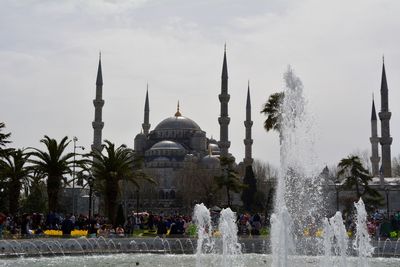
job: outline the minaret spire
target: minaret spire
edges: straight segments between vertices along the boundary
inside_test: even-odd
[[[177,117],[178,117],[182,116],[180,112],[180,108],[179,101],[178,99],[177,106],[177,110],[174,116]]]
[[[228,72],[227,67],[226,50],[226,45],[225,43],[224,52],[223,65],[222,69],[222,73],[221,78],[222,78],[221,91],[224,90],[227,92],[228,86]]]
[[[381,112],[379,112],[379,117],[381,121],[381,135],[380,142],[382,149],[382,169],[384,177],[392,177],[391,166],[391,150],[392,138],[390,135],[390,124],[391,112],[389,112],[389,107],[388,88],[386,76],[385,66],[384,59],[383,60],[382,70],[381,87],[380,91],[381,95]]]
[[[142,124],[143,133],[147,136],[149,134],[149,130],[151,125],[149,122],[149,116],[150,110],[149,105],[148,88],[148,83],[147,85],[146,96],[145,100],[144,115],[144,122]]]
[[[98,69],[96,83],[97,86],[102,86],[103,84],[102,74],[101,61],[101,52],[99,52],[99,60]]]
[[[92,126],[94,130],[93,142],[92,147],[92,151],[94,150],[101,151],[102,149],[102,130],[104,126],[104,122],[102,122],[102,109],[104,105],[104,101],[102,98],[102,94],[103,80],[102,76],[101,57],[101,51],[99,54],[99,59],[97,75],[96,82],[96,97],[93,101],[93,102],[95,109],[95,115],[93,123],[92,121]]]
[[[371,121],[376,121],[377,119],[375,106],[374,99],[374,94],[372,94],[372,108],[371,117]]]
[[[228,126],[230,122],[230,119],[228,115],[228,104],[230,97],[228,93],[228,73],[227,69],[226,50],[226,45],[225,43],[224,52],[223,65],[222,69],[221,82],[221,94],[219,94],[219,98],[221,105],[221,112],[218,121],[220,125],[220,140],[218,143],[220,150],[220,155],[223,157],[228,157],[229,153],[228,150],[230,146],[230,142],[228,139]]]
[[[387,83],[385,67],[384,58],[383,59],[382,71],[381,86],[381,90],[380,88],[381,94],[381,111],[387,111],[389,110],[388,105],[388,87]]]
[[[252,128],[253,122],[251,119],[251,105],[250,94],[250,90],[249,81],[248,84],[247,92],[246,109],[246,120],[244,121],[245,129],[245,137],[244,141],[245,147],[245,157],[243,161],[245,166],[251,166],[253,162],[252,153],[252,146],[253,142],[252,135]]]
[[[370,139],[371,145],[371,157],[370,157],[372,168],[372,174],[375,178],[379,176],[379,165],[380,159],[378,150],[379,140],[377,126],[377,119],[374,101],[373,97],[372,103],[371,124],[371,135]]]

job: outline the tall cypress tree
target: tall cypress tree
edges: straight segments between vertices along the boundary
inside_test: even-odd
[[[254,209],[255,200],[254,197],[257,191],[257,181],[254,174],[252,167],[252,165],[248,165],[250,166],[246,166],[244,180],[243,178],[243,183],[246,187],[243,190],[241,199],[242,199],[244,206],[245,210],[249,211],[253,211]]]
[[[122,204],[119,204],[118,207],[116,218],[115,227],[119,225],[124,226],[125,220],[124,211],[123,213],[123,208]]]

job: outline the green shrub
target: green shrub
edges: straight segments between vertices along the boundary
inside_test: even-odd
[[[195,224],[191,223],[190,223],[187,228],[186,231],[187,235],[191,237],[195,237],[197,234],[197,228]]]
[[[270,235],[269,234],[270,229],[266,227],[262,227],[264,228],[261,228],[260,233],[260,235],[266,236]]]

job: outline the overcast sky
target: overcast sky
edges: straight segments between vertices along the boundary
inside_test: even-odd
[[[244,156],[244,127],[247,81],[250,80],[253,122],[253,157],[278,165],[279,159],[279,142],[277,133],[266,133],[262,126],[264,118],[259,111],[269,95],[284,88],[283,74],[289,63],[304,83],[304,92],[315,121],[317,131],[315,143],[321,164],[334,164],[354,151],[369,150],[371,99],[374,92],[378,111],[381,107],[379,94],[383,53],[384,54],[389,88],[389,107],[392,111],[391,132],[393,137],[392,156],[400,154],[400,106],[395,104],[400,97],[400,20],[398,15],[400,0],[325,1],[317,0],[269,0],[205,0],[199,1],[177,0],[72,0],[68,1],[38,0],[0,0],[0,121],[6,122],[7,130],[12,132],[13,147],[43,147],[38,141],[46,134],[59,140],[65,135],[79,138],[78,144],[89,148],[93,139],[92,123],[94,115],[95,84],[99,51],[101,50],[104,83],[103,138],[133,147],[134,137],[141,130],[146,86],[149,82],[151,130],[163,119],[174,115],[179,99],[182,114],[196,121],[209,137],[219,138],[219,95],[224,42],[227,43],[230,100],[229,104],[231,153],[240,161]]]

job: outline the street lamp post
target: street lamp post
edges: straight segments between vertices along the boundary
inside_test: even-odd
[[[139,191],[137,188],[136,193],[136,201],[137,203],[136,202],[137,206],[137,218],[139,215]]]
[[[128,218],[127,205],[126,186],[127,188],[126,184],[126,180],[124,176],[123,183],[123,199],[124,211],[124,215],[126,219]]]
[[[385,187],[386,201],[387,215],[389,219],[389,190],[390,192],[389,187]]]
[[[74,216],[75,212],[75,174],[76,162],[75,158],[76,154],[76,148],[80,148],[80,149],[84,150],[84,147],[82,146],[77,146],[76,143],[78,140],[78,139],[75,135],[73,138],[74,149],[73,152],[73,164],[72,181],[72,213]]]
[[[336,196],[336,211],[339,211],[339,194],[340,182],[341,181],[337,180],[333,183],[335,184]]]
[[[90,175],[88,179],[89,191],[89,202],[88,219],[90,223],[92,211],[92,195],[93,191],[92,190],[94,182],[94,178],[91,176]]]

